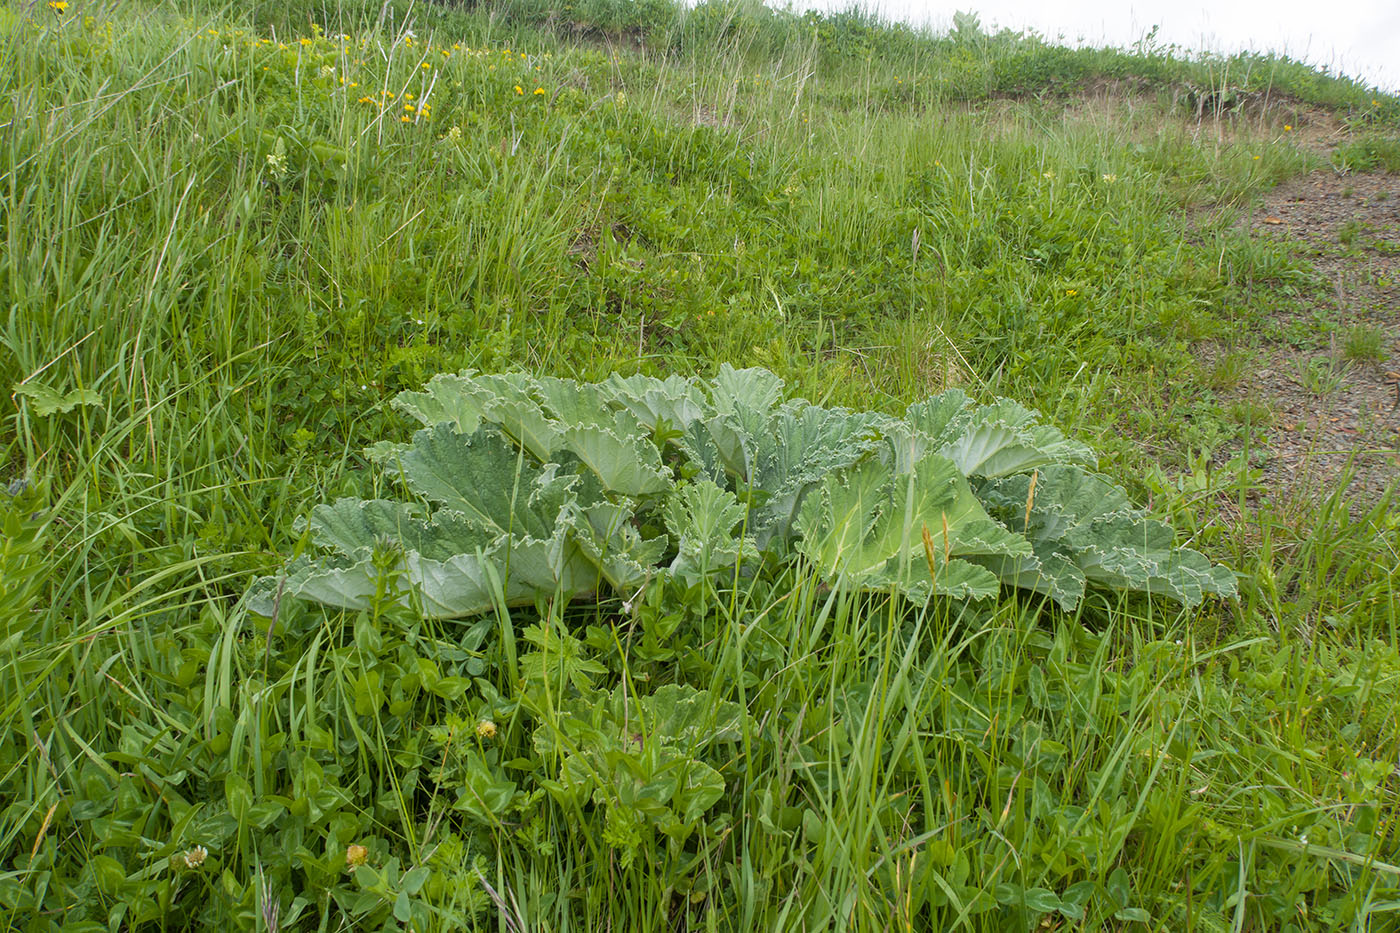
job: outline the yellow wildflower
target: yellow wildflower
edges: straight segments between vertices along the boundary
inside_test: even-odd
[[[52,9],[61,14],[65,12],[68,5],[66,0],[53,0],[47,4]]]
[[[1284,130],[1287,131],[1292,131],[1293,127],[1289,124],[1285,124],[1284,126]]]
[[[299,39],[299,43],[304,47],[309,46],[313,44],[313,40],[307,37],[303,37]]]
[[[1073,297],[1078,295],[1078,289],[1067,289],[1065,293],[1067,297]]]
[[[537,95],[543,95],[547,92],[541,87],[537,87],[532,94]]]
[[[514,90],[517,95],[523,95],[524,91],[520,85],[514,86]]]
[[[406,123],[412,123],[412,118],[407,115],[401,116],[401,122]]]
[[[423,62],[420,67],[425,70],[431,70],[432,65],[428,62]]]

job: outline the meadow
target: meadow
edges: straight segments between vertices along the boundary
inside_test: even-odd
[[[1331,286],[1297,244],[1255,236],[1241,219],[1273,187],[1311,172],[1400,173],[1400,99],[1283,58],[1189,56],[1145,39],[1131,51],[1061,48],[1033,36],[988,33],[969,15],[938,36],[852,14],[802,15],[722,0],[683,10],[661,0],[431,4],[58,2],[0,6],[0,383],[7,395],[0,444],[0,929],[205,929],[1358,931],[1400,929],[1400,520],[1394,488],[1358,494],[1344,472],[1322,485],[1265,484],[1269,400],[1241,400],[1264,342],[1343,346],[1358,326],[1315,310]],[[317,505],[402,494],[394,463],[411,453],[424,388],[438,373],[525,374],[538,401],[547,379],[682,378],[710,387],[730,366],[782,380],[773,395],[861,412],[883,431],[913,403],[954,390],[981,407],[1008,398],[1092,453],[1091,468],[1231,577],[1230,598],[1094,582],[1075,601],[1009,585],[948,593],[949,519],[907,550],[932,581],[870,583],[742,533],[765,499],[717,463],[656,466],[711,496],[679,516],[658,505],[622,530],[670,570],[521,595],[497,579],[496,597],[456,618],[395,595],[396,553],[374,540],[370,589],[348,610],[296,597],[279,575],[326,544]],[[1395,322],[1337,366],[1389,365]],[[686,552],[687,516],[733,515],[706,546]],[[668,455],[682,433],[658,419],[640,440]],[[499,422],[526,464],[532,446],[484,407],[464,420]]]

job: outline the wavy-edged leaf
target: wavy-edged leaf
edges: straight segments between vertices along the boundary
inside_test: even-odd
[[[898,469],[904,472],[930,452],[936,452],[949,459],[967,476],[998,477],[1032,470],[1051,463],[1092,464],[1095,460],[1088,446],[1069,440],[1054,426],[1039,424],[1036,413],[1010,400],[1000,399],[989,405],[975,407],[963,392],[953,389],[908,408],[904,424],[890,431],[890,440]]]
[[[627,432],[629,414],[610,425],[584,424],[567,428],[561,435],[562,446],[573,454],[596,475],[608,491],[633,498],[667,492],[673,484],[670,472],[661,462],[659,452],[649,439]]]
[[[451,425],[438,425],[418,431],[410,444],[398,458],[407,484],[417,493],[466,516],[467,520],[502,534],[514,534],[545,539],[551,537],[556,516],[569,497],[574,478],[558,475],[557,466],[536,467],[495,431],[485,427],[470,435],[461,435]]]
[[[1012,476],[988,482],[981,489],[983,500],[1013,528],[1023,527],[1036,552],[1038,565],[1025,563],[987,564],[1003,578],[1024,587],[1039,574],[1040,582],[1028,588],[1051,594],[1065,608],[1074,608],[1082,594],[1083,583],[1168,595],[1188,606],[1199,604],[1207,595],[1231,597],[1237,594],[1237,581],[1229,569],[1215,565],[1196,551],[1176,546],[1173,529],[1133,506],[1121,488],[1074,465],[1049,465],[1039,471],[1032,498],[1029,475]],[[1081,576],[1080,592],[1076,594],[1066,562]],[[1026,520],[1028,499],[1030,503],[1028,524]]]
[[[331,548],[347,556],[372,548],[382,539],[390,539],[401,544],[404,550],[418,553],[430,559],[444,560],[454,555],[491,547],[499,538],[499,532],[470,521],[460,512],[440,510],[429,519],[421,518],[421,510],[412,504],[382,500],[366,500],[343,498],[331,504],[314,507],[309,523],[314,541],[320,547]]]
[[[693,423],[709,418],[713,412],[703,393],[692,381],[676,375],[661,379],[639,375],[624,377],[614,374],[599,386],[615,404],[626,409],[649,431],[655,432],[664,424],[674,431],[686,432]]]
[[[486,394],[476,382],[474,370],[468,370],[457,374],[440,374],[433,377],[421,391],[403,391],[390,403],[393,407],[415,418],[424,426],[451,423],[460,433],[472,434],[481,423],[484,406],[489,400]]]
[[[926,599],[930,593],[976,598],[992,595],[997,591],[997,579],[986,569],[956,558],[978,555],[1013,556],[1032,554],[1029,542],[994,521],[980,506],[962,474],[947,458],[929,454],[908,473],[896,474],[892,467],[873,457],[826,479],[804,502],[797,524],[801,537],[799,548],[828,579],[842,579],[870,589],[896,585],[912,600]]]
[[[393,405],[411,415],[428,427],[449,424],[459,433],[472,434],[482,422],[497,425],[501,431],[540,462],[548,461],[558,444],[561,427],[541,405],[541,387],[534,378],[525,373],[477,374],[469,370],[458,374],[445,374],[433,377],[422,392],[404,392],[394,400]]]

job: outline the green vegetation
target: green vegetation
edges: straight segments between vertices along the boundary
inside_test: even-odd
[[[1282,130],[1324,106],[1356,128],[1354,153],[1385,165],[1400,100],[1284,60],[1183,60],[1162,49],[1067,51],[1030,36],[987,35],[967,16],[949,36],[927,36],[855,15],[797,16],[742,3],[457,7],[260,4],[246,14],[217,6],[71,2],[0,9],[0,295],[0,379],[10,396],[0,443],[0,913],[7,929],[947,929],[1382,930],[1400,906],[1397,522],[1395,504],[1260,489],[1250,456],[1258,419],[1221,394],[1245,377],[1246,336],[1278,305],[1326,286],[1286,243],[1250,239],[1229,216],[1275,182],[1325,161]],[[541,556],[550,584],[522,587],[477,524],[430,526],[410,462],[417,448],[474,437],[536,488],[491,514],[514,552]],[[995,476],[941,435],[900,499],[875,449],[929,396],[968,401],[959,418],[995,410],[1055,449]],[[1170,554],[1171,539],[1236,572],[1237,598],[1217,567],[1203,593],[1091,574],[1099,527],[1059,527],[1072,479],[1094,482],[1099,505],[1135,522],[1111,552]],[[330,524],[394,496],[403,503],[344,540],[363,573],[345,610],[280,571],[310,566]],[[726,415],[713,387],[759,366],[779,376],[814,424],[841,407],[842,442],[775,430],[780,395]],[[401,590],[409,553],[480,573],[473,613],[437,612]],[[883,520],[920,490],[971,491],[1003,550],[954,552],[956,515],[931,493],[918,525]],[[609,402],[611,427],[550,378],[631,388],[679,409]],[[918,589],[913,564],[929,571],[967,564],[958,596]],[[1087,579],[1082,599],[1045,582],[1050,564]],[[496,399],[437,392],[495,380]],[[1227,348],[1213,369],[1195,351],[1205,339]],[[617,441],[636,457],[594,456]]]

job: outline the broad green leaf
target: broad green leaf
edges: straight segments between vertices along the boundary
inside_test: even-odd
[[[494,430],[484,428],[471,435],[462,435],[444,424],[418,431],[400,459],[405,480],[414,491],[464,515],[468,521],[501,534],[519,534],[544,539],[551,537],[558,511],[569,498],[573,479],[559,476],[555,467],[538,468],[520,454]]]
[[[422,392],[407,391],[400,393],[392,402],[393,407],[412,416],[425,426],[448,423],[453,425],[459,433],[468,434],[475,432],[481,422],[486,398],[473,379],[474,371],[468,371],[458,374],[440,374],[433,377]]]
[[[973,556],[1012,556],[1032,554],[1028,541],[994,521],[980,506],[963,476],[948,459],[929,454],[908,473],[898,474],[880,460],[867,460],[844,472],[828,477],[804,503],[797,525],[801,538],[800,549],[825,576],[869,588],[897,587],[912,600],[923,601],[932,593],[976,599],[996,593],[997,579],[988,571],[958,558]]]
[[[674,485],[669,472],[662,464],[657,448],[647,438],[625,432],[625,422],[621,430],[611,425],[595,424],[576,425],[563,430],[561,443],[596,475],[608,491],[633,498],[662,493]]]
[[[751,537],[739,534],[738,530],[745,520],[747,511],[729,491],[721,488],[708,478],[676,488],[665,504],[664,517],[667,527],[677,544],[677,553],[669,568],[673,575],[692,582],[707,573],[731,567],[743,560],[757,558],[758,551]]]
[[[455,555],[491,547],[499,541],[499,530],[482,524],[468,521],[463,513],[442,509],[427,520],[421,517],[421,510],[411,504],[384,500],[365,500],[342,498],[334,503],[314,507],[310,522],[314,542],[319,546],[331,548],[347,556],[356,555],[386,538],[399,542],[405,551],[414,552],[431,559],[445,560]]]
[[[1034,560],[983,561],[1005,581],[1049,594],[1068,609],[1076,605],[1085,583],[1169,595],[1188,606],[1198,604],[1208,595],[1231,597],[1238,591],[1234,575],[1224,567],[1214,566],[1198,552],[1176,546],[1172,529],[1133,506],[1121,488],[1076,466],[1050,465],[1038,472],[1033,496],[1030,476],[1019,475],[986,482],[980,490],[983,499],[1011,528],[1022,528],[1035,549]]]
[[[662,379],[638,375],[624,378],[615,374],[599,386],[615,404],[625,408],[649,431],[655,431],[664,424],[674,431],[685,432],[696,422],[708,418],[713,412],[699,388],[691,381],[675,375]]]
[[[75,408],[84,406],[103,407],[100,396],[91,388],[79,388],[64,394],[42,383],[23,383],[13,386],[13,392],[30,400],[34,414],[43,417],[70,412]]]

